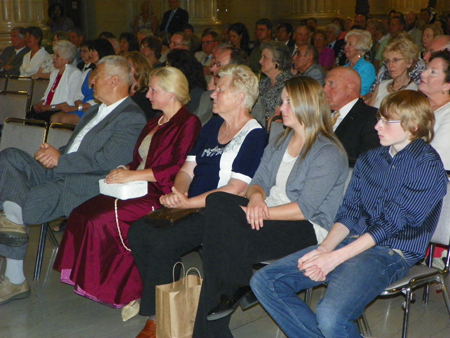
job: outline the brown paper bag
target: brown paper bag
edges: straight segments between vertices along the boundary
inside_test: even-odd
[[[189,269],[185,275],[183,265],[183,278],[170,284],[160,285],[156,286],[156,338],[191,338],[193,333],[194,324],[198,305],[202,282],[199,271],[195,268]],[[199,276],[189,274],[190,270],[196,270]],[[174,270],[176,265],[181,263],[175,263]]]

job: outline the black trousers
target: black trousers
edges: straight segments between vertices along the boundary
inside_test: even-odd
[[[155,286],[172,282],[172,266],[180,260],[182,255],[203,243],[203,262],[204,278],[194,331],[194,337],[209,338],[233,337],[228,327],[230,316],[216,321],[206,321],[206,315],[218,302],[221,294],[232,292],[234,287],[241,284],[248,284],[252,274],[252,264],[265,260],[280,258],[309,246],[318,244],[312,224],[307,221],[265,221],[263,228],[258,231],[251,229],[240,206],[246,206],[249,201],[245,198],[230,194],[218,192],[207,196],[205,215],[192,215],[171,228],[154,228],[146,224],[141,220],[132,225],[128,234],[129,242],[144,284],[140,314],[145,315],[155,315]]]

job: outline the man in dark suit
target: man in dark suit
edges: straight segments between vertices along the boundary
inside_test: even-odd
[[[338,56],[341,50],[345,44],[345,43],[344,39],[338,40],[338,38],[340,34],[340,30],[338,26],[334,24],[328,24],[326,30],[325,34],[326,32],[327,47],[333,49],[335,53],[335,56]]]
[[[24,55],[29,52],[30,49],[25,45],[25,28],[21,27],[16,27],[11,30],[10,35],[11,46],[4,49],[0,56],[0,77],[7,75],[20,75],[20,68]]]
[[[7,258],[7,267],[4,278],[0,282],[0,305],[14,299],[26,298],[30,293],[28,284],[23,273],[23,265],[28,239],[28,225],[46,222],[62,216],[68,216],[73,209],[82,203],[99,194],[99,179],[104,178],[112,169],[131,162],[134,147],[139,134],[146,122],[145,115],[128,95],[128,90],[132,82],[130,66],[124,58],[117,56],[108,56],[99,61],[93,81],[95,97],[103,103],[90,108],[81,119],[67,145],[57,149],[44,142],[34,157],[18,149],[10,148],[0,151],[0,200],[3,206],[4,213],[0,215],[0,255]]]
[[[180,5],[180,0],[169,0],[168,3],[170,9],[164,13],[162,21],[160,25],[160,31],[168,31],[172,36],[175,32],[179,32],[183,31],[184,27],[189,21],[189,15],[187,11],[179,7]]]
[[[325,79],[325,83],[324,90],[330,107],[333,111],[332,117],[334,122],[333,129],[336,135],[339,139],[347,152],[349,158],[356,158],[362,153],[370,149],[380,146],[377,134],[374,128],[377,122],[376,115],[377,109],[366,105],[359,96],[361,85],[361,80],[359,74],[353,69],[346,67],[338,67],[331,70]]]

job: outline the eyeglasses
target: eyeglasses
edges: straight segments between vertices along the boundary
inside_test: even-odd
[[[151,48],[147,45],[142,45],[141,44],[140,49],[149,48]]]
[[[396,123],[401,123],[401,121],[399,120],[387,120],[386,118],[382,117],[377,117],[377,120],[383,124],[383,125]]]
[[[210,44],[216,42],[214,41],[203,41],[200,43],[205,44]]]
[[[216,62],[215,65],[216,67],[220,68],[225,66],[229,64],[223,64],[219,62]]]
[[[385,66],[386,65],[387,65],[391,64],[389,63],[396,64],[400,61],[406,59],[404,58],[396,58],[392,59],[388,59],[384,61]]]

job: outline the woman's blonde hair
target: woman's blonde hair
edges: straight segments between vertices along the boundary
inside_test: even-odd
[[[248,66],[242,65],[232,64],[224,67],[219,73],[220,78],[227,76],[231,76],[230,87],[231,91],[235,93],[243,93],[245,96],[243,104],[246,109],[251,110],[259,94],[259,85],[257,76],[253,72]]]
[[[347,42],[348,38],[351,36],[356,36],[357,38],[357,42],[355,47],[360,53],[361,51],[362,56],[372,48],[372,40],[370,32],[363,30],[357,29],[353,29],[348,32],[345,37],[345,42]]]
[[[285,85],[285,89],[289,98],[291,108],[298,120],[305,128],[306,139],[302,153],[301,158],[303,160],[320,134],[321,134],[337,145],[344,153],[344,149],[333,132],[333,125],[332,125],[330,108],[323,88],[318,81],[312,78],[303,76],[294,77],[286,81]],[[276,142],[277,145],[281,145],[285,138],[292,132],[291,128],[287,127],[285,132]]]
[[[435,118],[433,110],[428,100],[425,95],[418,91],[408,90],[403,90],[391,94],[384,98],[377,113],[378,117],[382,116],[388,120],[400,120],[403,130],[411,132],[411,141],[421,138],[426,142],[430,143],[434,136],[434,128]]]
[[[386,59],[386,54],[392,52],[397,52],[401,54],[405,58],[405,62],[408,63],[412,61],[412,63],[408,70],[409,71],[413,69],[419,57],[419,49],[416,44],[411,41],[407,39],[396,39],[389,42],[386,46],[383,52],[383,59]]]
[[[141,53],[137,51],[133,51],[131,52],[127,52],[123,54],[123,55],[134,69],[134,77],[137,83],[134,88],[133,88],[136,92],[148,87],[149,81],[149,75],[152,69],[152,66],[146,57]]]
[[[158,84],[165,92],[172,93],[175,95],[178,101],[185,105],[190,101],[189,88],[188,82],[184,74],[178,69],[174,67],[161,67],[153,70],[150,74],[150,78],[154,77],[158,79]]]

